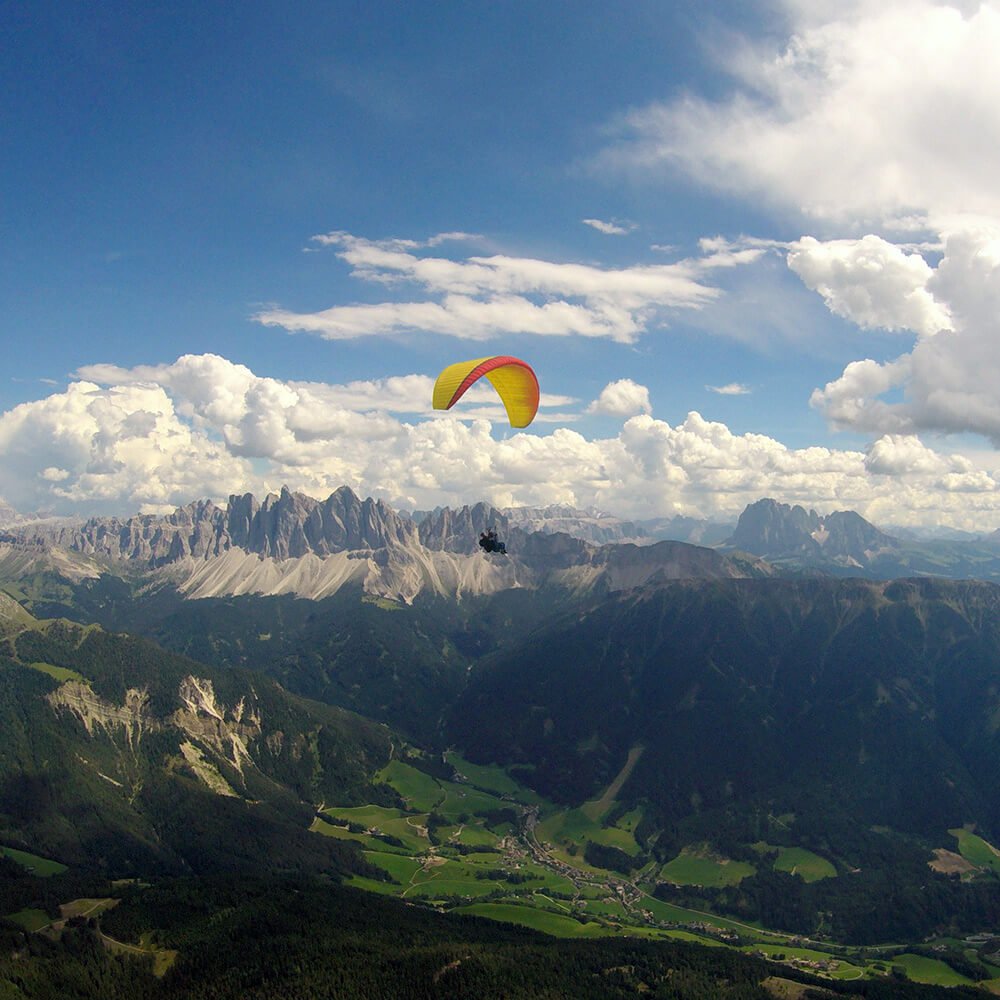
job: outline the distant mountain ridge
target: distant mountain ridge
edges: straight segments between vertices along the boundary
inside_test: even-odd
[[[760,562],[670,541],[647,545],[598,546],[567,535],[523,531],[504,513],[486,504],[440,509],[416,521],[399,514],[382,500],[362,499],[343,486],[322,502],[286,489],[259,502],[253,495],[231,496],[225,509],[209,501],[196,501],[165,516],[140,515],[126,519],[96,517],[81,524],[45,523],[21,526],[0,535],[0,575],[8,563],[22,575],[32,563],[35,569],[55,569],[83,578],[107,573],[163,571],[190,598],[237,594],[293,594],[313,598],[327,597],[349,583],[375,595],[408,602],[424,591],[454,598],[515,588],[557,587],[573,591],[629,588],[653,581],[691,575],[710,578],[769,574]],[[507,541],[510,556],[488,556],[476,545],[481,532],[493,526]]]
[[[0,530],[0,580],[46,571],[77,581],[103,575],[156,575],[192,599],[245,594],[290,594],[319,600],[350,584],[372,595],[409,603],[422,593],[454,598],[525,588],[555,587],[570,592],[613,592],[667,579],[819,574],[887,579],[915,576],[1000,580],[1000,533],[974,540],[898,538],[879,529],[851,510],[825,514],[765,498],[747,506],[734,529],[689,517],[627,522],[598,511],[581,511],[568,506],[498,509],[484,502],[410,515],[374,498],[361,499],[345,485],[321,501],[285,488],[260,500],[251,494],[231,495],[225,507],[208,500],[195,501],[167,514],[114,518],[21,520]],[[481,532],[494,527],[506,541],[510,556],[487,556],[476,545]],[[691,543],[711,541],[713,549]]]
[[[1000,580],[1000,532],[982,536],[935,537],[901,537],[881,530],[853,511],[837,511],[826,515],[768,498],[752,503],[744,510],[732,535],[720,548],[724,551],[741,550],[764,558],[780,573],[826,574],[884,579],[911,577]]]

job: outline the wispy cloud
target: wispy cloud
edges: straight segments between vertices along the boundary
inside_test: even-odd
[[[751,393],[752,389],[745,384],[733,382],[721,386],[705,385],[707,390],[720,395],[746,395]]]
[[[623,223],[612,221],[604,221],[594,218],[583,218],[582,223],[606,235],[626,235],[638,227],[633,223]]]
[[[397,290],[413,284],[424,293],[421,299],[334,306],[317,312],[301,313],[276,306],[259,311],[253,318],[265,325],[314,334],[332,340],[423,331],[472,340],[485,340],[507,333],[605,338],[628,344],[636,340],[655,322],[661,322],[676,310],[701,309],[721,293],[703,280],[703,273],[724,263],[709,256],[674,263],[616,268],[497,255],[452,259],[419,253],[446,240],[471,239],[467,234],[445,234],[423,242],[396,239],[375,241],[338,231],[313,238],[317,245],[332,247],[359,280]]]

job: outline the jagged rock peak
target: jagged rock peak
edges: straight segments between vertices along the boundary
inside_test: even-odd
[[[416,537],[415,526],[382,501],[369,498],[362,500],[347,486],[337,489],[323,502],[283,487],[279,495],[270,494],[260,505],[250,493],[240,497],[231,496],[227,512],[229,533],[234,545],[259,554],[276,558],[293,558],[312,553],[322,556],[346,550],[378,549],[393,544],[405,545]]]
[[[747,505],[728,544],[748,552],[767,557],[798,555],[845,559],[865,563],[874,552],[899,546],[897,540],[880,530],[853,511],[837,511],[823,517],[798,505],[793,506],[769,498]]]
[[[465,505],[458,509],[438,508],[423,518],[418,525],[419,540],[427,549],[460,552],[474,551],[480,533],[492,527],[506,540],[510,534],[510,521],[502,512],[485,502],[480,501],[472,506]]]
[[[283,487],[279,494],[269,494],[261,503],[253,494],[231,495],[224,509],[209,500],[197,500],[166,515],[137,515],[126,519],[107,517],[72,523],[17,528],[11,534],[11,541],[42,543],[106,559],[135,561],[154,567],[189,557],[208,558],[235,548],[281,560],[312,554],[322,556],[344,551],[380,549],[393,544],[406,545],[417,538],[416,525],[399,515],[381,500],[361,499],[348,487],[340,487],[323,502]]]

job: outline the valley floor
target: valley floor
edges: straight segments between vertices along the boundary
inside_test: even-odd
[[[750,866],[704,852],[685,853],[667,865],[642,857],[633,832],[641,817],[616,808],[615,795],[642,752],[636,747],[621,772],[600,797],[573,809],[561,808],[514,781],[501,767],[475,765],[452,752],[446,757],[457,781],[434,776],[406,761],[394,760],[379,776],[403,798],[405,809],[370,806],[350,808],[327,807],[314,819],[314,832],[360,843],[367,859],[386,872],[388,882],[355,876],[353,886],[422,903],[432,907],[523,925],[564,938],[635,937],[694,941],[754,954],[821,977],[845,981],[895,975],[937,985],[971,985],[975,982],[939,959],[912,953],[902,944],[858,948],[773,930],[700,909],[677,906],[654,896],[657,884],[672,875],[681,880],[737,879],[754,871]],[[830,863],[803,849],[787,849],[786,869],[806,879],[829,876]],[[626,876],[588,861],[590,844],[633,857],[640,866]],[[977,984],[1000,995],[1000,968],[989,967],[996,977]]]

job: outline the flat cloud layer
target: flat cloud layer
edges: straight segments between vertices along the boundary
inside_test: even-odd
[[[908,434],[885,435],[865,453],[815,447],[793,450],[764,435],[738,434],[693,412],[676,427],[643,412],[627,418],[614,436],[591,439],[564,426],[543,434],[517,433],[497,442],[486,420],[465,421],[447,413],[408,423],[392,414],[415,410],[428,382],[417,375],[344,386],[277,381],[215,355],[186,356],[170,364],[129,369],[100,365],[87,366],[84,379],[37,402],[25,403],[0,416],[0,494],[20,510],[49,509],[57,513],[121,513],[165,509],[204,496],[223,499],[231,492],[272,490],[284,485],[321,497],[343,484],[402,506],[423,508],[485,498],[499,505],[561,502],[602,507],[634,518],[673,514],[735,518],[746,504],[767,495],[826,509],[852,508],[882,523],[944,523],[986,530],[1000,521],[1000,496],[995,479],[962,457],[937,454]],[[601,397],[621,414],[647,405],[642,386],[622,380],[607,387]]]

